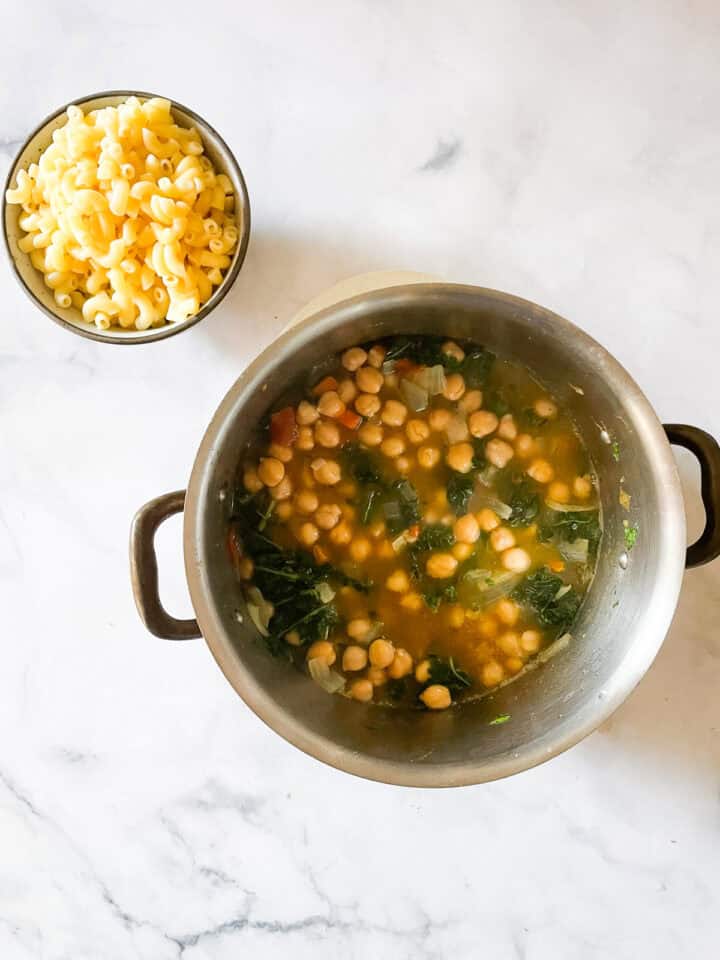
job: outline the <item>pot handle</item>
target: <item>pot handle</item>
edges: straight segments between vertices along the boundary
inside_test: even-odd
[[[159,597],[157,560],[154,545],[155,534],[160,524],[170,517],[184,510],[185,491],[181,490],[155,498],[140,508],[133,518],[130,535],[130,557],[131,579],[134,598],[140,616],[148,630],[154,635],[163,639],[182,640],[200,637],[201,633],[196,619],[178,619],[171,616],[164,608]]]
[[[720,555],[720,447],[715,439],[708,433],[700,428],[683,424],[664,424],[669,443],[687,448],[699,461],[701,472],[701,495],[706,515],[705,527],[699,539],[687,549],[686,564],[688,568],[708,563]]]

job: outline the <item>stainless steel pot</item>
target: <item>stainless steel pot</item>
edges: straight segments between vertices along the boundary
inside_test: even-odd
[[[629,694],[649,667],[664,638],[675,609],[684,567],[705,563],[720,554],[720,448],[705,431],[682,425],[663,427],[637,385],[609,352],[568,321],[530,302],[492,290],[449,284],[416,284],[367,293],[317,313],[282,335],[249,366],[221,403],[199,448],[187,492],[170,493],[142,507],[134,519],[131,537],[132,584],[140,614],[151,633],[171,640],[203,636],[230,683],[255,713],[284,738],[307,753],[342,770],[387,783],[420,786],[450,786],[483,782],[522,771],[563,751],[597,728]],[[400,711],[329,696],[288,663],[269,656],[248,620],[226,552],[229,493],[246,447],[257,440],[257,424],[294,381],[302,380],[314,363],[356,342],[409,331],[472,339],[529,367],[572,414],[599,472],[605,531],[596,576],[573,629],[573,641],[537,669],[487,697],[437,714]],[[153,537],[159,523],[184,508],[184,565],[197,620],[178,621],[166,614],[159,599]],[[670,442],[690,448],[700,461],[707,522],[703,536],[686,553],[684,505]],[[627,525],[638,528],[637,542],[630,552],[626,546]],[[500,726],[488,725],[495,716],[508,713],[513,721]],[[621,488],[631,496],[629,512],[618,502]]]

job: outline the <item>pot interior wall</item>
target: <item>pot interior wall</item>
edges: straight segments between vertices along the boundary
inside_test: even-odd
[[[396,782],[450,784],[488,779],[540,761],[576,741],[622,700],[646,670],[664,636],[676,602],[684,556],[684,519],[674,463],[661,427],[636,385],[600,346],[565,321],[524,301],[475,287],[426,286],[384,291],[333,307],[286,334],[251,366],[220,408],[201,449],[190,489],[195,505],[186,527],[186,559],[193,598],[207,641],[234,687],[268,723],[298,746],[341,767]],[[473,340],[526,366],[571,413],[588,448],[600,480],[604,532],[597,573],[572,632],[572,641],[544,664],[484,698],[438,714],[365,706],[326,694],[285,661],[270,658],[248,621],[237,622],[243,603],[226,557],[227,503],[218,495],[232,486],[245,449],[257,441],[257,424],[293,383],[303,383],[311,367],[332,352],[373,338],[403,332],[439,334]],[[637,526],[640,533],[624,570],[625,522]],[[618,503],[621,488],[632,497],[629,513]],[[488,726],[493,717],[510,713],[511,723]]]

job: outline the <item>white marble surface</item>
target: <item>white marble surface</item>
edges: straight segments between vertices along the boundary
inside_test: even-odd
[[[63,100],[95,90],[130,86],[164,92],[204,113],[236,150],[252,192],[254,231],[246,265],[232,294],[212,318],[172,341],[128,350],[94,344],[66,334],[31,306],[0,264],[0,598],[3,624],[0,675],[0,957],[4,960],[201,960],[233,958],[491,958],[495,960],[667,960],[716,956],[720,925],[720,565],[687,574],[676,622],[656,663],[635,693],[604,728],[561,758],[507,782],[446,792],[396,789],[350,778],[303,756],[267,729],[236,699],[201,642],[168,645],[144,633],[129,593],[126,542],[130,515],[149,497],[184,485],[204,427],[228,385],[304,301],[347,275],[382,268],[411,269],[507,289],[555,308],[594,334],[630,368],[664,419],[694,422],[720,434],[720,269],[720,12],[714,0],[526,0],[522,2],[332,2],[100,3],[0,3],[0,166],[4,169],[29,128]],[[163,588],[175,612],[188,612],[179,556],[179,521],[162,532]],[[694,470],[683,459],[693,524],[699,523]]]

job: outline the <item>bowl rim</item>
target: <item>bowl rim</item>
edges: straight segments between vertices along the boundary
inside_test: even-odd
[[[246,256],[251,230],[251,211],[248,189],[242,170],[233,152],[225,140],[214,127],[195,111],[178,101],[161,94],[134,90],[116,89],[100,91],[67,101],[64,105],[54,110],[32,129],[16,152],[8,170],[2,189],[2,231],[3,243],[14,277],[30,300],[47,316],[63,328],[82,337],[99,342],[124,345],[145,344],[169,338],[187,330],[203,319],[222,302],[237,278]],[[8,204],[6,194],[19,167],[20,159],[32,140],[72,105],[79,106],[98,99],[132,96],[147,99],[157,98],[169,100],[172,107],[177,107],[199,125],[201,137],[205,129],[219,142],[227,155],[228,162],[240,186],[243,204],[243,223],[237,254],[233,263],[215,292],[199,312],[181,324],[167,324],[141,336],[131,337],[115,333],[102,333],[95,330],[78,327],[50,309],[41,301],[27,284],[18,269],[15,257],[10,247],[6,220]]]
[[[214,413],[196,453],[186,493],[183,523],[184,566],[191,599],[204,641],[231,686],[256,716],[291,745],[324,764],[359,777],[396,786],[437,788],[476,785],[523,772],[552,759],[578,743],[601,726],[630,695],[650,667],[664,641],[676,609],[685,567],[685,515],[680,483],[670,445],[655,410],[634,379],[616,357],[589,334],[555,311],[513,294],[476,285],[445,282],[399,285],[363,293],[319,310],[281,333],[260,352],[229,388]],[[251,392],[261,388],[276,355],[306,338],[321,342],[323,334],[344,318],[362,316],[369,306],[378,310],[402,308],[407,299],[450,304],[467,296],[508,305],[532,317],[541,315],[574,337],[615,380],[617,390],[627,389],[635,396],[634,412],[645,444],[655,452],[661,523],[657,530],[660,567],[647,600],[648,616],[637,626],[635,638],[591,709],[579,719],[567,717],[520,752],[508,752],[491,760],[461,761],[434,766],[407,760],[377,759],[337,743],[330,736],[306,730],[251,677],[227,640],[222,619],[214,601],[204,544],[217,444],[222,444],[235,414]]]

